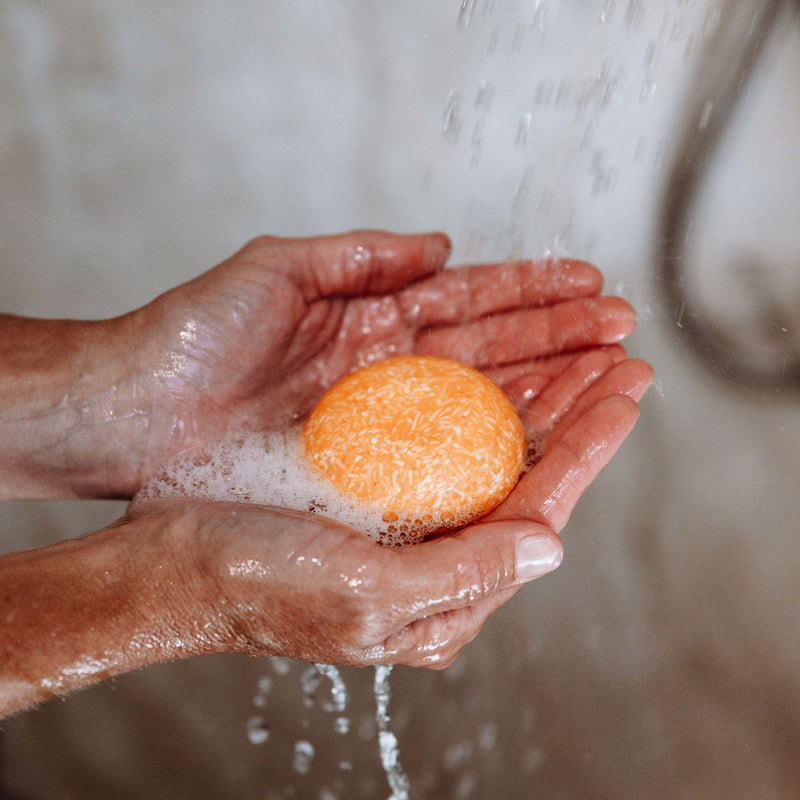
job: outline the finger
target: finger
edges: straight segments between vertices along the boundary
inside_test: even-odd
[[[618,345],[589,350],[573,355],[567,363],[562,366],[560,373],[545,374],[543,370],[548,361],[542,362],[541,371],[526,374],[519,377],[510,384],[503,387],[507,394],[518,409],[526,431],[531,436],[541,436],[551,429],[588,389],[596,381],[615,365],[625,359],[625,351]]]
[[[487,519],[494,521],[510,519],[526,519],[550,526],[557,532],[563,530],[573,509],[584,492],[608,464],[632,429],[638,417],[638,406],[632,398],[624,395],[615,395],[603,399],[591,407],[556,439],[550,441],[541,459],[522,479],[509,496]]]
[[[443,669],[452,664],[462,649],[475,638],[491,615],[517,593],[521,587],[517,585],[497,592],[490,597],[474,604],[435,614],[416,620],[388,638],[382,647],[381,661],[415,667],[426,667],[434,669]]]
[[[585,350],[503,365],[483,370],[485,375],[504,390],[510,397],[519,399],[522,404],[530,401],[534,395],[538,395],[538,391],[534,394],[528,390],[530,387],[527,382],[538,385],[543,381],[542,385],[548,384],[560,375],[564,373],[567,368],[587,352],[594,352],[598,350],[611,351],[617,351],[624,357],[624,349],[619,345],[605,345],[594,348],[590,351]]]
[[[599,345],[615,344],[625,338],[635,329],[636,319],[635,312],[626,301],[612,296],[569,300],[550,306],[495,315],[461,325],[452,325],[426,330],[417,336],[415,348],[418,353],[446,356],[478,368],[486,368],[543,357]]]
[[[441,233],[415,234],[406,235],[370,230],[337,235],[304,239],[287,239],[263,237],[248,245],[248,257],[263,260],[274,269],[283,273],[299,286],[307,302],[336,295],[354,296],[372,293],[384,293],[397,290],[412,282],[431,275],[443,268],[451,249],[448,237]]]
[[[395,596],[393,602],[398,625],[408,625],[421,618],[481,603],[501,591],[541,577],[554,569],[561,563],[563,552],[561,542],[549,527],[524,520],[507,519],[499,522],[478,522],[459,531],[395,552],[391,572]]]
[[[590,407],[605,397],[616,395],[626,395],[638,403],[647,391],[653,380],[653,370],[646,362],[636,359],[625,359],[615,364],[588,387],[584,393],[571,404],[561,418],[556,421],[548,435],[548,439],[555,440],[577,419]]]
[[[408,288],[397,298],[406,324],[420,328],[478,319],[486,315],[527,307],[536,307],[581,296],[594,296],[602,289],[602,275],[593,265],[579,261],[562,261],[546,260],[468,266],[445,271]]]

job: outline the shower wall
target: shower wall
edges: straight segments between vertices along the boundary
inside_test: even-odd
[[[454,666],[441,674],[395,669],[390,712],[414,798],[800,797],[800,707],[798,402],[791,387],[745,392],[704,365],[686,337],[685,313],[708,314],[731,349],[752,358],[791,364],[800,345],[798,268],[800,20],[787,3],[700,178],[679,276],[689,304],[670,302],[659,270],[662,197],[692,118],[702,77],[721,57],[737,64],[751,25],[709,56],[715,39],[744,4],[699,0],[478,0],[308,3],[120,2],[0,0],[0,311],[32,315],[97,318],[124,312],[219,262],[256,234],[311,235],[369,226],[400,230],[445,229],[455,242],[454,263],[523,255],[568,254],[596,262],[607,275],[607,289],[632,301],[641,320],[628,350],[652,362],[658,375],[634,435],[582,502],[565,532],[566,561],[556,573],[526,588],[494,617]],[[308,691],[307,665],[230,656],[158,666],[48,704],[0,724],[0,795],[15,798],[387,797],[377,752],[370,670],[347,670],[350,728],[340,734],[320,697]],[[124,512],[120,503],[14,502],[0,505],[0,550],[24,549],[96,529]],[[295,761],[295,743],[310,742],[315,754],[306,770]],[[267,737],[248,737],[248,722],[258,716],[269,726]],[[718,99],[707,86],[709,123]]]

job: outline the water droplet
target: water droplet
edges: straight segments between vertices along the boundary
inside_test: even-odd
[[[613,12],[614,0],[604,0],[598,19],[601,24],[606,24],[609,20]]]
[[[474,752],[474,746],[468,739],[460,742],[449,745],[445,751],[443,759],[445,769],[451,772],[456,772],[462,768],[472,757]]]
[[[524,113],[520,119],[517,130],[516,143],[520,147],[525,148],[529,141],[532,129],[532,122],[533,118],[531,113]]]
[[[482,750],[487,751],[493,750],[497,743],[499,731],[497,723],[489,722],[482,727],[479,733],[479,746]]]
[[[273,669],[278,675],[284,676],[288,674],[291,664],[290,659],[283,657],[273,657],[271,661]]]
[[[500,34],[500,30],[499,26],[495,26],[492,31],[489,43],[487,49],[487,56],[493,56],[497,49],[499,41]]]
[[[332,708],[328,710],[335,710],[341,713],[345,710],[348,699],[348,694],[346,686],[338,669],[334,665],[316,664],[315,667],[319,674],[327,678],[332,682],[331,690]]]
[[[310,769],[311,763],[315,754],[315,748],[308,740],[297,740],[294,745],[294,755],[292,767],[298,774],[304,775],[308,773]]]
[[[473,797],[476,786],[476,781],[474,777],[471,773],[467,772],[459,776],[456,786],[454,797],[458,800],[469,800],[469,798]]]
[[[259,716],[254,716],[249,719],[246,726],[247,737],[252,745],[260,745],[266,742],[269,737],[270,732],[269,727],[265,720]]]
[[[335,721],[334,725],[334,729],[337,733],[341,734],[345,734],[349,732],[350,726],[350,722],[349,718],[345,717],[338,717]]]
[[[494,86],[486,79],[481,79],[478,85],[478,89],[476,94],[475,105],[476,109],[485,111],[489,111],[491,107],[494,95]]]
[[[457,23],[459,28],[465,28],[469,26],[476,8],[477,0],[462,0],[458,15]]]
[[[316,692],[322,679],[320,674],[315,666],[309,666],[303,673],[301,677],[301,688],[304,696],[303,700],[305,707],[310,707],[314,705],[316,698]]]
[[[443,125],[442,130],[444,138],[451,143],[457,142],[464,117],[462,102],[458,93],[451,90],[448,96],[443,113]]]
[[[704,105],[699,119],[697,125],[698,130],[705,130],[710,120],[713,110],[714,105],[712,101],[707,101]]]
[[[516,52],[520,50],[522,46],[525,34],[525,27],[522,23],[518,23],[516,27],[511,46],[512,51]]]
[[[640,95],[640,102],[646,102],[652,100],[656,89],[656,82],[653,76],[647,73],[644,78]]]

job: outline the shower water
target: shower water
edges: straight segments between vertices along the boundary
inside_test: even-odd
[[[399,753],[397,739],[389,728],[390,718],[388,712],[388,706],[390,697],[389,678],[392,669],[391,665],[379,665],[375,667],[374,691],[377,705],[376,714],[381,762],[392,793],[389,800],[408,800],[409,781],[398,760]]]
[[[338,668],[328,664],[310,664],[300,673],[299,678],[303,706],[308,710],[317,709],[334,716],[332,728],[335,733],[343,737],[355,732],[361,740],[377,739],[380,762],[392,793],[389,800],[407,800],[409,782],[399,763],[399,750],[397,738],[391,729],[388,708],[390,697],[389,677],[392,670],[391,666],[379,666],[375,668],[373,687],[375,706],[372,725],[366,725],[364,719],[355,727],[351,718],[352,712],[348,712],[349,695],[346,684]],[[251,702],[258,712],[246,723],[246,734],[251,745],[262,746],[269,740],[270,728],[267,721],[269,696],[275,687],[275,682],[270,676],[263,676],[258,680],[256,693]],[[291,749],[291,770],[299,776],[309,776],[315,768],[315,757],[324,750],[314,745],[308,732],[314,728],[314,721],[306,718],[301,721],[302,735],[295,740]],[[291,660],[275,656],[268,660],[276,677],[291,679],[293,670]],[[320,796],[329,797],[333,800],[342,796],[344,785],[341,780],[322,787]],[[338,769],[343,775],[352,772],[353,764],[348,758],[339,758]],[[329,692],[322,689],[326,683],[330,684]]]

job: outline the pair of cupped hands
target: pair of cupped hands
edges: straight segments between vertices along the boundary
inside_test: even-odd
[[[99,670],[83,669],[84,683],[154,661],[221,651],[286,656],[336,664],[396,663],[446,667],[491,615],[525,583],[559,566],[563,552],[559,535],[582,493],[605,467],[637,421],[639,401],[653,378],[648,364],[628,357],[618,343],[635,329],[635,313],[623,299],[600,296],[602,276],[594,266],[575,260],[522,261],[444,269],[451,247],[444,234],[399,235],[366,231],[311,239],[257,238],[219,266],[123,317],[81,325],[82,370],[69,392],[77,411],[75,423],[51,450],[72,468],[30,470],[35,496],[134,497],[126,515],[109,528],[43,550],[52,553],[48,574],[56,587],[63,577],[103,572],[103,590],[78,589],[66,606],[96,630],[102,630],[102,611],[86,616],[86,606],[132,604],[139,612],[120,610],[102,641],[86,639],[52,666],[54,692],[74,687],[68,663],[93,650]],[[410,353],[446,356],[481,370],[508,393],[526,428],[543,437],[542,455],[499,507],[461,530],[403,549],[389,549],[325,516],[272,507],[189,498],[135,499],[143,483],[180,453],[205,450],[239,427],[270,432],[298,424],[329,385],[355,368],[383,357]],[[40,465],[48,460],[46,447],[37,456]],[[57,613],[42,623],[58,627]]]

